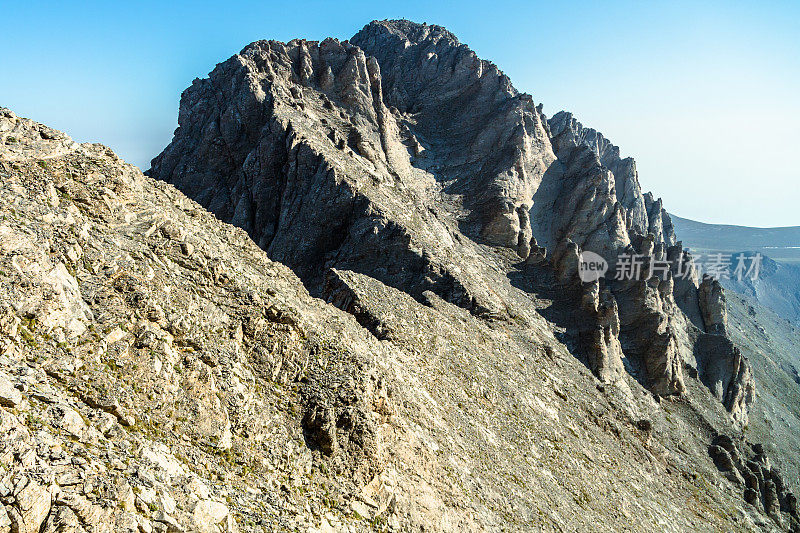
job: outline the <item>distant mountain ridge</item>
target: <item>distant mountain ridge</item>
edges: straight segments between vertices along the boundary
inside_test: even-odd
[[[769,228],[763,228],[732,225],[704,223],[680,217],[674,214],[670,214],[676,234],[688,246],[699,251],[759,251],[777,261],[800,262],[800,226],[793,226]]]
[[[721,279],[723,287],[746,296],[775,311],[779,316],[796,323],[800,322],[800,226],[769,228],[760,228],[731,225],[709,224],[682,218],[672,214],[671,219],[677,234],[685,246],[695,254],[726,253],[731,254],[735,257],[744,252],[762,254],[761,269],[756,279]]]

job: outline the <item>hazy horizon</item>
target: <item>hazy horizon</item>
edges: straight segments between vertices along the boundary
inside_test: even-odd
[[[240,2],[227,4],[223,10],[209,3],[114,5],[90,2],[77,7],[69,4],[14,4],[4,6],[6,24],[0,38],[0,67],[5,74],[0,89],[0,103],[19,114],[68,132],[75,140],[101,142],[144,170],[170,140],[176,124],[180,93],[196,77],[205,77],[210,70],[255,39],[347,39],[372,19],[403,18],[446,26],[481,57],[497,64],[520,91],[530,92],[549,117],[565,108],[586,126],[597,129],[636,161],[642,188],[662,198],[669,213],[707,223],[761,227],[800,226],[800,172],[792,157],[800,143],[797,121],[800,116],[800,38],[795,27],[800,17],[800,4],[789,2],[646,5],[626,2],[552,4],[532,3],[506,5],[460,2],[457,9],[417,2],[374,6],[370,3],[341,4]],[[39,29],[33,39],[29,28]]]

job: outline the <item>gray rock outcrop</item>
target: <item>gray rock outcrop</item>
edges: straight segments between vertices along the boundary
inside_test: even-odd
[[[699,304],[706,331],[710,333],[725,335],[727,327],[727,315],[726,302],[724,290],[719,281],[709,277],[705,277],[699,287]]]
[[[743,426],[747,424],[748,418],[748,410],[754,399],[755,393],[752,371],[740,351],[729,338],[718,334],[707,334],[703,333],[699,337],[695,347],[695,351],[697,355],[697,368],[700,379],[726,407],[736,421]]]
[[[617,303],[610,291],[605,286],[602,290],[598,281],[584,285],[583,308],[590,316],[586,322],[590,327],[582,333],[583,341],[586,345],[585,349],[588,354],[589,364],[592,371],[602,382],[612,383],[620,379],[624,371],[622,359],[624,354],[619,340],[620,326]]]
[[[641,193],[634,160],[620,158],[619,149],[595,130],[582,126],[570,113],[560,112],[548,120],[557,159],[534,197],[541,200],[537,228],[543,232],[542,242],[557,241],[552,260],[562,280],[571,278],[575,269],[573,257],[583,249],[598,253],[608,261],[612,273],[619,257],[639,256],[641,263],[636,270],[628,267],[628,279],[611,281],[610,289],[618,303],[621,343],[635,375],[658,395],[680,394],[685,390],[683,368],[685,364],[696,366],[701,377],[740,424],[747,424],[747,410],[753,399],[753,382],[748,363],[726,338],[726,309],[724,293],[718,282],[708,278],[700,283],[690,255],[676,239],[671,221],[661,202],[648,193]],[[722,335],[730,350],[693,341],[704,332]],[[576,247],[579,251],[564,255],[564,251]]]
[[[149,175],[171,183],[227,221],[244,228],[271,258],[292,267],[313,294],[321,296],[328,268],[348,269],[366,274],[422,300],[427,290],[482,317],[500,317],[516,314],[513,297],[491,280],[480,246],[508,247],[534,268],[548,257],[561,283],[576,284],[580,254],[590,250],[606,259],[612,279],[620,256],[634,254],[646,257],[637,280],[609,281],[619,320],[619,333],[593,340],[600,361],[603,349],[617,352],[617,337],[635,376],[659,396],[684,392],[682,367],[696,362],[691,327],[699,328],[697,284],[692,275],[675,280],[655,263],[674,269],[676,238],[663,204],[641,190],[634,160],[620,158],[619,149],[594,130],[582,126],[571,114],[562,112],[547,120],[529,95],[519,93],[495,66],[479,57],[444,28],[403,21],[384,21],[369,24],[349,41],[257,41],[217,67],[206,80],[196,80],[182,95],[178,129],[171,144],[153,162]]]
[[[739,489],[744,491],[744,498],[747,503],[764,512],[779,528],[795,532],[800,526],[796,497],[785,485],[779,469],[771,465],[760,444],[748,445],[748,443],[735,440],[727,435],[722,434],[714,437],[708,451],[716,467]]]

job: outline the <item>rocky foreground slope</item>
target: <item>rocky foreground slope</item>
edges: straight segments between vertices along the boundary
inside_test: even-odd
[[[0,310],[0,527],[16,531],[414,531],[551,530],[712,531],[797,529],[795,425],[770,442],[768,427],[797,413],[777,401],[783,384],[754,364],[790,356],[757,358],[748,336],[755,325],[715,283],[675,275],[688,265],[659,201],[641,192],[634,164],[599,134],[563,113],[549,119],[499,71],[439,27],[396,21],[370,24],[349,42],[255,42],[184,92],[175,140],[154,162],[150,175],[172,182],[198,202],[126,164],[101,145],[77,145],[60,132],[0,110]],[[575,274],[581,250],[600,252],[613,265],[621,252],[649,255],[644,280],[580,282]],[[656,260],[668,261],[667,273],[656,277]],[[770,332],[779,343],[788,332]]]
[[[722,530],[765,527],[770,523],[721,478],[705,450],[717,429],[731,430],[730,418],[703,387],[689,383],[709,409],[697,426],[691,398],[655,400],[630,378],[606,389],[554,337],[559,331],[531,310],[510,320],[487,321],[426,291],[426,305],[365,275],[333,270],[327,280],[329,299],[347,312],[312,298],[288,268],[273,262],[242,231],[222,223],[170,186],[147,178],[101,145],[78,145],[53,130],[3,111],[0,120],[2,322],[0,468],[0,525],[10,531],[165,531],[352,530],[613,529]]]

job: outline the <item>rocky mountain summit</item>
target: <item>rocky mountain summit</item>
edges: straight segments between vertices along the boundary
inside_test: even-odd
[[[73,143],[66,135],[0,110],[0,458],[0,527],[13,531],[573,531],[749,531],[798,530],[796,453],[800,428],[793,391],[769,365],[788,361],[791,332],[774,327],[770,315],[750,314],[713,279],[699,279],[660,202],[641,190],[634,162],[596,131],[563,112],[549,118],[495,66],[480,58],[444,28],[400,20],[370,23],[349,41],[256,41],[183,92],[175,137],[145,176],[101,145]],[[598,253],[612,268],[605,278],[583,283],[578,275],[583,251]],[[636,279],[613,279],[624,257],[642,256]],[[750,333],[760,326],[766,334],[761,344]]]
[[[563,285],[576,285],[579,256],[583,250],[599,253],[613,268],[622,254],[640,254],[658,262],[671,260],[672,269],[659,278],[651,265],[642,265],[641,279],[595,283],[581,299],[613,301],[614,327],[596,321],[589,329],[605,330],[601,338],[583,330],[580,336],[592,339],[579,349],[604,382],[617,380],[625,358],[632,374],[659,396],[684,392],[683,363],[696,367],[739,424],[744,425],[754,389],[747,364],[730,345],[705,335],[724,335],[718,324],[706,323],[702,314],[719,302],[703,301],[696,274],[673,276],[686,262],[661,201],[641,192],[633,159],[620,159],[618,149],[596,131],[585,128],[570,115],[561,112],[548,121],[529,95],[517,93],[508,78],[441,27],[391,21],[369,24],[348,42],[259,41],[217,67],[206,80],[197,80],[182,96],[179,125],[172,143],[154,161],[149,175],[172,183],[225,220],[245,229],[270,257],[293,268],[314,295],[323,296],[324,274],[332,268],[355,270],[420,299],[427,290],[482,317],[503,319],[522,314],[530,299],[510,284],[507,273],[522,261],[539,263],[549,249],[550,265]],[[496,269],[483,255],[500,247],[517,252]]]

